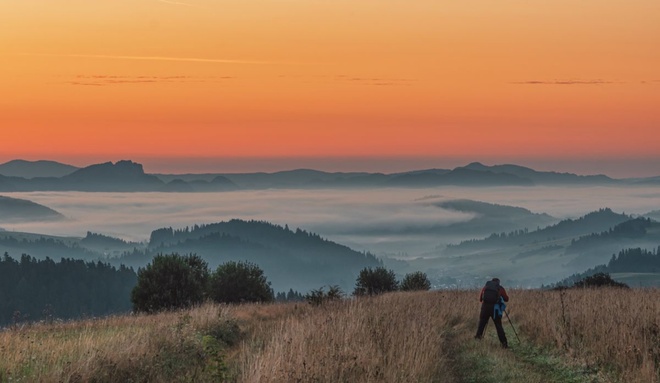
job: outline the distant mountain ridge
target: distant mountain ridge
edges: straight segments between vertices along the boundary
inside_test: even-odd
[[[53,161],[42,160],[34,161],[21,160],[19,159],[0,164],[0,174],[9,177],[19,177],[29,179],[39,177],[62,177],[70,174],[79,169],[78,167]]]
[[[50,161],[36,162],[14,161],[4,164],[7,174],[0,173],[0,192],[31,191],[91,191],[124,192],[149,191],[158,192],[198,192],[286,188],[312,189],[317,188],[348,188],[403,187],[413,188],[447,186],[478,187],[503,186],[573,185],[654,185],[659,177],[636,179],[615,179],[602,175],[578,175],[570,173],[544,172],[517,165],[503,165],[487,166],[477,162],[452,169],[429,169],[387,174],[359,172],[326,172],[309,169],[300,169],[270,173],[217,173],[195,174],[145,174],[142,165],[129,160],[123,160],[115,163],[109,162],[88,166],[80,169]]]
[[[509,164],[489,166],[484,165],[478,162],[474,162],[464,167],[466,169],[485,172],[486,171],[492,172],[498,174],[511,174],[531,181],[535,183],[553,184],[572,183],[576,182],[585,183],[611,183],[616,181],[604,175],[590,175],[584,176],[571,173],[544,172],[521,166]]]
[[[146,174],[142,165],[131,161],[125,161],[115,163],[109,162],[101,164],[93,165],[78,170],[60,179],[64,187],[76,187],[75,190],[86,191],[151,191],[163,186],[163,182],[155,176]]]
[[[308,169],[300,169],[270,173],[218,173],[174,175],[170,174],[156,174],[160,179],[166,182],[178,179],[188,182],[196,180],[206,180],[219,175],[224,176],[242,189],[286,188],[365,187],[411,187],[462,186],[468,187],[497,186],[570,185],[602,185],[642,183],[645,179],[632,181],[615,179],[602,175],[578,175],[570,173],[544,172],[517,165],[502,165],[488,166],[475,162],[465,166],[452,169],[427,169],[387,174],[381,173],[349,172],[326,172]]]

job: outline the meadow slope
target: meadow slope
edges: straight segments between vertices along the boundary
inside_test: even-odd
[[[518,342],[507,320],[505,325],[511,349],[500,349],[491,324],[483,341],[473,340],[479,307],[476,291],[442,291],[388,294],[374,298],[350,299],[318,306],[302,303],[228,306],[208,304],[194,309],[148,316],[134,315],[65,323],[17,324],[0,332],[0,382],[23,382],[212,382],[448,382],[660,382],[660,290],[587,289],[559,291],[523,290],[510,292],[509,313],[522,342]]]

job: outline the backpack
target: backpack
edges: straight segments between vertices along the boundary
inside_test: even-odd
[[[493,304],[497,303],[500,297],[500,286],[498,282],[492,281],[488,281],[485,285],[483,294],[482,298],[485,303]]]
[[[503,300],[503,297],[500,297],[498,301],[499,302],[494,305],[494,309],[493,318],[497,319],[498,318],[502,318],[503,314],[504,313],[506,309],[506,305]]]

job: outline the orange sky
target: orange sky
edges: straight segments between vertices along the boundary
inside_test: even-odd
[[[659,175],[660,164],[660,3],[656,0],[509,1],[377,0],[2,0],[0,12],[0,162],[15,158],[64,160],[70,162],[177,157],[188,160],[220,158],[390,158],[434,158],[541,163],[580,161],[614,164],[619,161],[646,165],[631,172]]]

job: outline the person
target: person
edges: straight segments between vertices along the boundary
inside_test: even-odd
[[[502,324],[502,319],[501,315],[496,315],[495,311],[496,305],[501,301],[508,302],[509,298],[504,287],[501,286],[499,278],[494,278],[487,282],[481,291],[479,299],[482,304],[481,307],[478,327],[475,339],[481,339],[489,319],[492,318],[496,328],[498,337],[502,347],[504,348],[508,348],[508,342]]]

